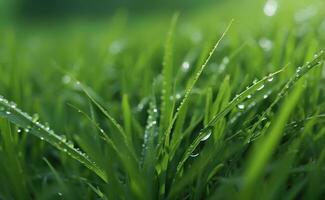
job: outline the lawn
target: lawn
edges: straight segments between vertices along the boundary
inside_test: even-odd
[[[158,12],[142,11],[132,12],[126,8],[116,9],[109,17],[89,18],[80,16],[56,20],[48,19],[19,19],[7,16],[0,24],[0,200],[23,199],[249,199],[322,199],[325,195],[325,51],[325,2],[321,0],[282,1],[272,0],[264,1],[256,0],[232,1],[216,1],[184,9],[164,9]]]

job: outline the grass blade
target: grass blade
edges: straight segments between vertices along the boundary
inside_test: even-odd
[[[3,97],[0,96],[0,116],[6,119],[20,127],[24,129],[26,133],[30,133],[54,146],[62,152],[66,152],[69,156],[73,158],[94,172],[105,181],[108,182],[107,177],[105,173],[91,159],[84,153],[74,147],[72,142],[66,140],[58,135],[52,130],[48,127],[43,125],[39,122],[33,119],[31,116],[17,108],[16,104],[10,102]]]
[[[293,92],[288,97],[282,106],[280,111],[278,115],[274,119],[274,121],[270,129],[266,138],[256,145],[254,149],[251,153],[251,158],[248,166],[246,171],[244,175],[244,182],[242,191],[240,197],[242,199],[250,199],[253,191],[253,187],[261,175],[265,166],[275,150],[277,146],[282,135],[282,132],[292,112],[295,108],[302,93],[303,89],[302,85],[298,84]]]

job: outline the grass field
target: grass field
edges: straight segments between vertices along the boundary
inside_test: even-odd
[[[58,23],[44,23],[38,24],[7,21],[1,24],[0,37],[0,199],[211,199],[322,199],[325,195],[325,52],[325,2],[320,0],[304,1],[268,1],[246,0],[241,2],[227,1],[195,9],[159,13],[129,14],[124,10],[117,11],[113,17],[94,22],[80,18]]]

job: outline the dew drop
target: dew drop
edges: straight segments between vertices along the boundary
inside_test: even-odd
[[[157,113],[158,111],[155,107],[153,110],[154,113]]]
[[[210,131],[209,129],[206,134],[201,140],[201,141],[205,141],[209,139],[212,133],[211,129]]]
[[[60,192],[57,193],[59,194],[57,195],[62,196],[62,193]]]
[[[252,95],[248,95],[247,97],[248,99],[252,98]]]
[[[245,107],[245,105],[243,104],[239,104],[237,107],[240,109],[244,109]]]
[[[181,66],[181,67],[184,72],[188,71],[190,67],[190,63],[188,61],[184,61]]]
[[[32,117],[32,122],[36,123],[37,122],[39,118],[38,114],[34,114]]]
[[[262,85],[258,88],[257,87],[257,91],[259,91],[263,89],[264,88],[264,84]]]
[[[62,77],[62,82],[65,84],[69,84],[71,81],[71,77],[68,75],[66,75]]]
[[[18,129],[17,132],[20,133],[23,131],[20,129]]]
[[[266,94],[262,97],[265,99],[269,98],[268,97],[268,95]]]
[[[6,114],[9,115],[12,113],[10,111],[6,111]]]
[[[199,153],[195,153],[197,154],[191,154],[190,157],[194,157],[192,158],[199,156]]]
[[[278,8],[278,4],[276,0],[267,0],[266,4],[264,6],[263,10],[266,16],[274,16]]]
[[[267,79],[268,82],[272,82],[274,78],[275,77],[271,77]]]
[[[269,51],[273,48],[273,44],[272,41],[266,38],[263,38],[259,40],[259,44],[261,48],[265,51]]]
[[[44,137],[40,137],[41,140],[44,140]]]
[[[10,103],[10,107],[12,108],[16,108],[18,106],[14,103]]]

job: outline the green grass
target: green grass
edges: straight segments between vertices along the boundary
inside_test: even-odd
[[[264,1],[229,2],[184,12],[131,17],[124,12],[118,12],[111,20],[94,23],[82,21],[67,22],[54,27],[4,24],[0,34],[0,128],[0,199],[298,199],[321,199],[325,194],[324,176],[325,156],[325,67],[324,63],[325,53],[325,13],[320,9],[325,6],[323,1],[281,1],[275,16],[267,17],[263,12]]]

